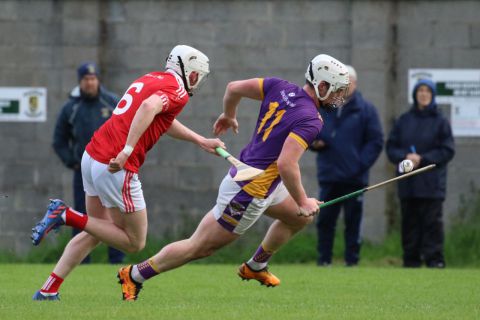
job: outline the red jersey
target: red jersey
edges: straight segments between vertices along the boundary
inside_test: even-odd
[[[91,157],[97,161],[106,164],[113,158],[124,148],[132,121],[138,109],[144,101],[153,94],[159,95],[163,102],[163,108],[161,113],[157,114],[154,119],[139,140],[127,161],[124,168],[127,170],[137,173],[144,161],[146,154],[166,131],[167,131],[178,114],[182,111],[183,107],[187,104],[189,97],[181,82],[182,80],[171,73],[167,72],[153,72],[145,75],[134,81],[126,91],[124,95],[117,105],[110,119],[105,122],[94,134],[89,144],[87,145],[86,150]]]

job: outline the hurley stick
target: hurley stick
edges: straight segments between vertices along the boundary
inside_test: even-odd
[[[234,181],[241,181],[250,180],[259,176],[264,173],[264,170],[258,169],[250,166],[240,161],[234,157],[225,150],[223,148],[217,147],[216,150],[217,153],[232,164],[232,165],[236,167],[237,171],[236,175],[233,178]]]
[[[323,203],[319,207],[321,208],[329,206],[345,200],[359,195],[371,190],[381,187],[385,185],[405,178],[425,172],[425,171],[433,169],[437,165],[432,164],[427,166],[410,172],[374,185],[365,187],[366,188],[361,189],[345,195]]]

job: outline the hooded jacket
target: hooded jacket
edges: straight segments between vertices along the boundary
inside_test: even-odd
[[[445,199],[446,189],[447,163],[453,158],[455,153],[453,137],[451,127],[448,121],[441,113],[438,109],[435,99],[436,92],[434,83],[429,80],[420,80],[415,86],[412,93],[414,103],[410,110],[400,116],[395,123],[387,141],[386,148],[387,155],[390,161],[396,165],[400,162],[405,159],[406,155],[414,150],[421,156],[420,168],[432,164],[438,165],[434,169],[418,175],[402,180],[398,181],[398,191],[400,199],[413,198]],[[419,109],[416,97],[416,92],[421,85],[425,85],[429,87],[432,93],[432,102],[423,110]]]
[[[332,110],[320,110],[321,115],[324,121],[324,127],[316,139],[325,141],[325,147],[317,150],[317,177],[320,184],[331,183],[341,183],[356,186],[366,186],[368,182],[368,171],[378,157],[383,147],[383,133],[378,114],[374,106],[363,98],[358,89],[343,107]]]
[[[117,96],[100,86],[98,96],[93,98],[86,97],[82,95],[78,86],[71,91],[68,102],[62,108],[57,120],[54,132],[53,141],[53,148],[62,161],[67,167],[72,168],[77,164],[80,164],[83,153],[93,134],[105,121],[109,119],[119,100]]]

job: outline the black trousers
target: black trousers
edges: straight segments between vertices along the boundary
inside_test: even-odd
[[[346,200],[337,204],[326,207],[321,209],[316,223],[318,235],[318,242],[317,247],[319,254],[318,264],[330,264],[332,260],[333,248],[337,220],[342,207],[344,211],[344,220],[345,228],[344,233],[345,245],[344,258],[347,265],[357,265],[359,260],[361,242],[360,235],[360,229],[363,212],[363,195],[360,196]],[[320,200],[325,201],[331,200],[362,188],[361,186],[354,186],[350,185],[331,183],[320,185]]]
[[[431,267],[444,266],[445,263],[443,253],[444,233],[443,229],[442,210],[443,199],[435,199],[409,198],[400,200],[401,205],[402,223],[401,228],[403,255],[403,263],[405,267],[420,267],[423,260],[427,266]]]
[[[74,209],[82,213],[86,213],[85,192],[83,186],[83,182],[81,172],[81,170],[74,170],[73,186],[74,192]],[[123,252],[111,247],[108,247],[108,258],[110,263],[115,264],[122,263],[125,255]],[[82,231],[74,228],[72,231],[72,237],[76,235]],[[87,256],[81,263],[90,263],[90,256]]]

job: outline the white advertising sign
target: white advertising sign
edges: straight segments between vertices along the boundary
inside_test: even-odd
[[[47,91],[46,88],[32,87],[0,87],[0,121],[7,122],[43,122],[47,119],[46,115],[47,111],[46,104]]]
[[[412,90],[418,80],[427,78],[435,82],[437,91],[436,102],[443,111],[445,116],[450,119],[454,137],[473,137],[480,136],[480,69],[409,69],[408,91],[409,103],[413,103]]]

